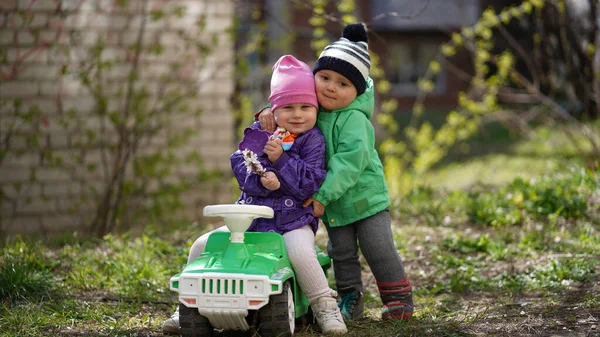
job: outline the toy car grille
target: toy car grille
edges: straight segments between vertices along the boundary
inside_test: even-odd
[[[240,295],[244,294],[245,281],[241,279],[234,279],[212,278],[203,278],[201,281],[201,292],[204,294],[217,294],[236,295]]]

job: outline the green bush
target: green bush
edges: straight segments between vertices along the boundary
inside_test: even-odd
[[[563,179],[544,179],[538,183],[532,182],[527,182],[521,179],[517,179],[512,183],[506,187],[507,195],[514,194],[513,201],[516,207],[520,207],[536,218],[542,218],[552,214],[557,214],[569,218],[582,218],[587,210],[587,205],[577,183],[579,177],[575,177],[571,176]]]
[[[569,171],[567,174],[550,177],[545,177],[537,181],[533,180],[528,181],[518,178],[508,185],[496,191],[489,192],[485,191],[470,191],[467,213],[470,220],[478,224],[497,226],[522,224],[526,219],[533,219],[537,220],[546,219],[550,216],[560,216],[565,218],[580,219],[585,218],[588,207],[587,198],[600,188],[599,172],[587,171],[582,169]]]

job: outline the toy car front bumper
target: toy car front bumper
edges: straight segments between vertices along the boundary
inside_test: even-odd
[[[245,318],[248,314],[248,310],[237,309],[233,309],[229,310],[225,309],[199,309],[199,313],[203,316],[209,319],[212,326],[216,328],[231,330],[238,330],[247,331],[250,327],[248,323]]]
[[[199,313],[208,318],[212,326],[216,328],[235,330],[248,330],[249,326],[245,319],[248,314],[248,310],[258,310],[269,302],[269,295],[282,293],[282,282],[278,280],[272,280],[268,277],[263,275],[255,275],[220,273],[184,273],[170,279],[171,290],[178,291],[180,302],[189,308],[198,308]]]

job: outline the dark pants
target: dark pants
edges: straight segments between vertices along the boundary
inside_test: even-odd
[[[327,248],[329,256],[332,257],[338,292],[345,292],[354,290],[363,291],[361,272],[361,266],[358,254],[359,246],[377,282],[394,282],[404,279],[406,275],[402,261],[396,249],[393,239],[389,210],[384,210],[374,215],[345,226],[335,227],[326,226],[329,237]]]

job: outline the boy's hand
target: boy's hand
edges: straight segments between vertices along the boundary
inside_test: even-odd
[[[282,143],[281,139],[271,139],[266,142],[263,152],[266,153],[271,163],[273,163],[277,161],[283,153],[283,149],[281,143]]]
[[[314,217],[319,217],[323,215],[324,213],[325,209],[324,205],[315,199],[311,197],[310,197],[304,201],[303,207],[308,207],[312,202],[313,206]]]
[[[266,108],[258,115],[258,120],[260,124],[262,129],[268,131],[272,133],[275,131],[277,126],[275,120],[274,116],[270,108]]]
[[[263,176],[261,176],[260,180],[264,187],[272,191],[280,188],[280,182],[277,177],[275,173],[268,171],[269,172],[265,172]]]

